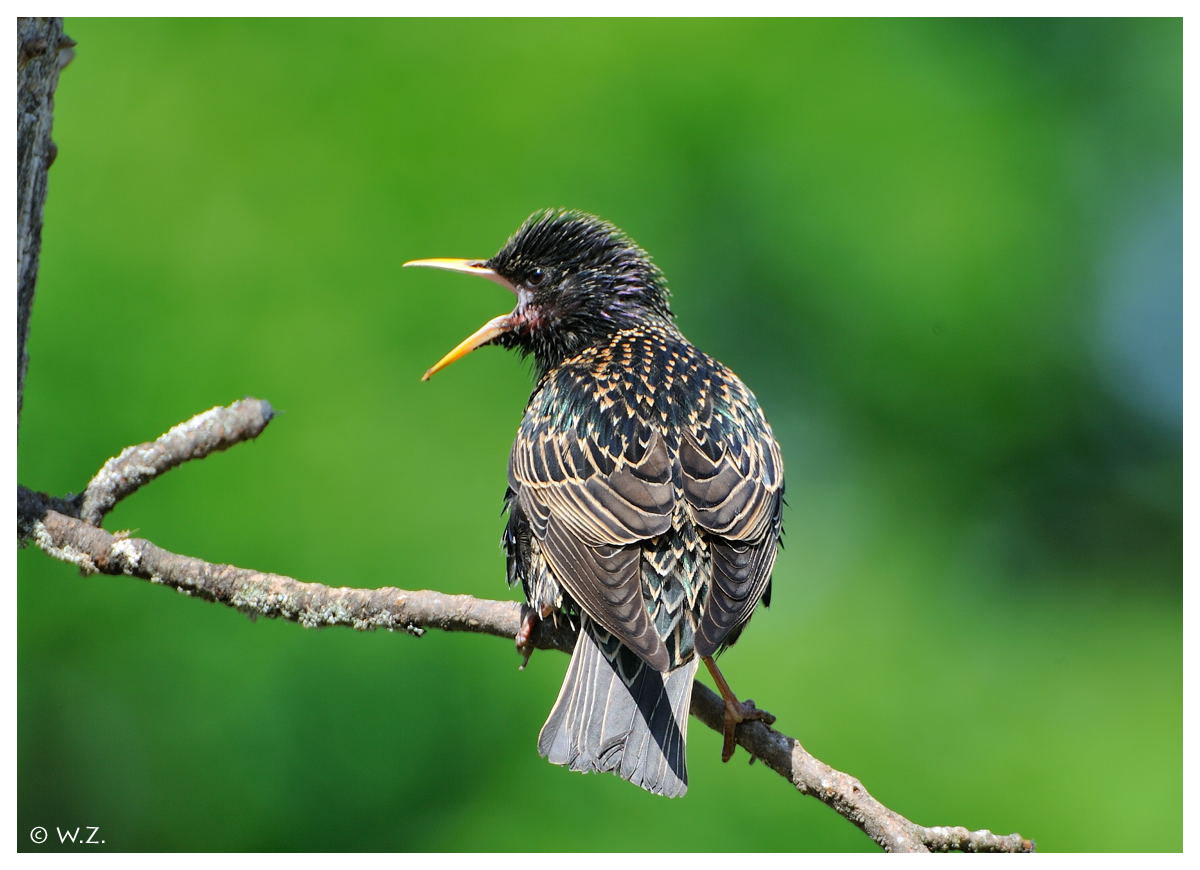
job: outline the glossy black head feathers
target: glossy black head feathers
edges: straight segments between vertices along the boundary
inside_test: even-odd
[[[615,331],[652,319],[671,320],[666,279],[647,253],[617,227],[592,215],[573,210],[553,209],[533,213],[486,265],[520,289],[522,317],[516,328],[497,342],[534,355],[543,373],[584,348],[597,344]]]
[[[543,291],[543,295],[588,295],[593,301],[604,303],[594,312],[600,315],[614,307],[655,313],[665,317],[671,316],[665,278],[648,254],[616,226],[595,216],[574,210],[550,209],[532,214],[487,264],[512,281],[533,291]]]

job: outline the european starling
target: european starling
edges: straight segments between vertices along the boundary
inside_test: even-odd
[[[488,321],[427,371],[423,380],[486,343],[514,349],[535,359],[537,379],[511,450],[505,499],[508,519],[503,537],[509,585],[520,583],[529,606],[516,642],[528,658],[535,621],[560,611],[580,628],[578,639],[561,691],[538,740],[538,751],[550,761],[577,771],[609,771],[653,793],[680,797],[687,789],[685,745],[693,677],[701,659],[710,669],[726,703],[723,760],[732,755],[736,725],[744,719],[773,717],[735,699],[712,658],[736,640],[760,600],[769,605],[772,569],[781,532],[783,469],[779,448],[753,394],[732,371],[693,346],[674,324],[665,278],[646,252],[612,224],[578,211],[549,210],[533,214],[491,259],[426,259],[405,263],[479,275],[512,290],[518,301],[513,311]]]

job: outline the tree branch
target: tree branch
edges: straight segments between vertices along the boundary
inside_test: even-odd
[[[81,497],[80,519],[98,526],[107,513],[122,499],[163,473],[188,460],[199,459],[243,441],[257,437],[275,415],[270,403],[264,400],[245,398],[227,407],[217,406],[174,427],[154,441],[132,446],[107,461],[89,483]]]
[[[308,627],[345,626],[360,630],[402,630],[419,637],[427,628],[482,633],[512,639],[520,628],[521,606],[515,602],[493,601],[426,590],[412,591],[389,587],[373,589],[334,587],[170,553],[147,540],[112,534],[87,521],[90,515],[98,520],[124,496],[179,463],[257,436],[272,418],[271,406],[265,401],[246,399],[227,407],[215,407],[168,431],[155,441],[129,448],[106,463],[80,498],[60,499],[18,487],[18,529],[51,557],[76,565],[82,572],[134,576],[174,588],[186,594],[234,607],[250,615],[286,619]],[[736,741],[804,794],[817,798],[854,824],[887,851],[951,851],[1031,852],[1035,844],[1015,833],[1005,836],[958,827],[921,827],[877,801],[854,776],[838,771],[809,754],[797,740],[759,722],[742,723]],[[719,734],[723,727],[723,701],[699,681],[694,685],[691,713]],[[542,620],[533,639],[536,648],[571,651],[576,640],[569,627]]]
[[[75,43],[63,33],[62,18],[18,18],[17,65],[18,80],[17,103],[18,152],[17,173],[18,315],[17,328],[18,424],[23,402],[23,390],[28,358],[26,344],[40,256],[41,236],[48,170],[56,155],[56,149],[51,137],[53,98],[61,69],[70,61]]]

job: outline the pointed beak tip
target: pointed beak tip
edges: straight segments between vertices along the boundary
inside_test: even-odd
[[[464,340],[422,375],[421,382],[428,381],[434,374],[467,354],[476,348],[488,343],[512,328],[511,314],[504,314],[496,317],[486,323]],[[485,278],[505,288],[519,297],[519,289],[489,266],[486,261],[457,258],[431,258],[406,261],[402,267],[417,266],[428,267],[470,274]]]
[[[511,327],[511,315],[500,315],[487,322],[460,343],[426,371],[421,380],[426,381],[433,375],[465,356],[475,349],[488,343],[508,331]]]
[[[483,260],[466,258],[453,258],[435,257],[433,258],[420,258],[407,261],[403,263],[403,267],[423,267],[474,274],[490,273]]]
[[[510,281],[498,273],[488,265],[486,260],[458,258],[426,258],[407,261],[403,263],[401,267],[423,267],[455,272],[482,277],[504,287],[511,292],[516,293],[517,289]]]

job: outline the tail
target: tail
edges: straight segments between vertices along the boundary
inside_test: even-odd
[[[687,791],[686,740],[691,693],[698,657],[668,673],[658,673],[585,616],[566,676],[554,707],[539,736],[538,751],[551,762],[580,772],[611,772],[648,791],[669,797],[683,796]]]

